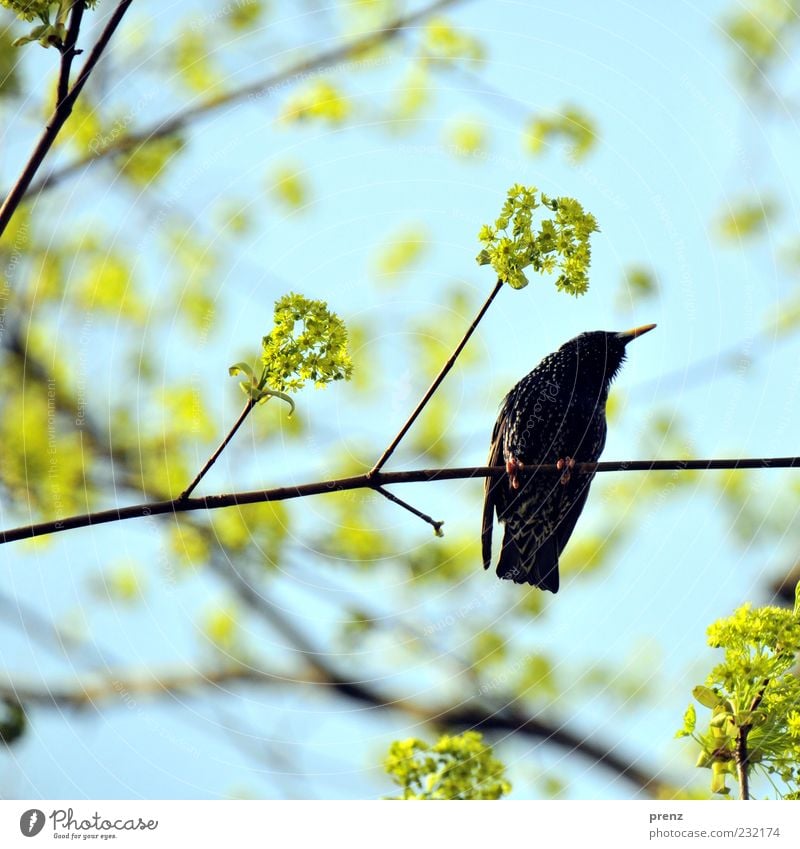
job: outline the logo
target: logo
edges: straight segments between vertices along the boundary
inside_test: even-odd
[[[28,837],[32,837],[38,835],[44,826],[45,822],[45,815],[41,810],[33,808],[26,811],[20,816],[20,829],[22,834]]]

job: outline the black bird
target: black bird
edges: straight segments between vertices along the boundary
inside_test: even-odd
[[[602,331],[586,332],[570,340],[545,358],[507,394],[494,428],[488,466],[506,466],[507,477],[486,480],[482,535],[484,569],[490,567],[494,513],[506,526],[496,575],[522,584],[526,583],[556,593],[559,587],[558,560],[571,535],[585,503],[594,474],[570,472],[574,462],[595,462],[600,456],[606,441],[606,403],[611,383],[625,360],[627,343],[656,327],[652,323],[620,333]],[[520,467],[541,464],[557,464],[562,471],[555,473],[534,472],[519,477]]]

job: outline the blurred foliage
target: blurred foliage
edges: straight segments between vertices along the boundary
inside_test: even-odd
[[[228,2],[223,7],[225,23],[230,27],[233,32],[241,32],[246,33],[252,31],[269,8],[269,3],[264,0],[234,0],[234,2]]]
[[[179,565],[189,567],[203,566],[210,556],[210,541],[207,534],[193,522],[181,517],[176,517],[175,523],[169,527],[166,536],[167,551],[173,556]]]
[[[110,564],[104,573],[98,576],[92,582],[95,595],[102,600],[118,601],[129,604],[136,602],[143,596],[146,585],[145,579],[140,565],[131,559]]]
[[[618,307],[625,309],[633,309],[641,303],[654,299],[659,293],[659,282],[653,270],[641,265],[633,265],[625,269],[621,290],[616,300]]]
[[[753,237],[767,229],[774,220],[779,210],[779,204],[773,199],[766,196],[757,198],[744,198],[729,207],[728,211],[718,219],[716,227],[719,234],[725,241],[736,241]]]
[[[89,312],[107,313],[111,316],[138,324],[144,322],[147,316],[148,309],[137,290],[136,281],[132,274],[132,264],[128,256],[105,249],[100,240],[89,237],[82,242],[80,256],[81,270],[73,284],[72,296],[77,306]]]
[[[106,146],[102,143],[108,129],[102,118],[102,114],[98,106],[94,103],[89,95],[85,95],[77,99],[69,116],[55,142],[56,146],[73,146],[78,153],[85,153],[99,149]],[[47,104],[46,111],[50,112],[55,104],[57,93],[54,87],[51,93],[51,101]]]
[[[209,49],[209,41],[206,33],[198,29],[189,28],[183,31],[182,36],[176,43],[172,57],[181,80],[191,92],[210,97],[220,94],[223,88],[222,82],[224,75],[211,57]]]
[[[577,296],[585,293],[588,288],[588,272],[591,260],[590,235],[599,230],[594,216],[585,212],[578,201],[565,197],[550,199],[541,192],[537,201],[537,188],[515,185],[510,188],[500,214],[493,226],[484,225],[479,234],[479,240],[485,245],[476,259],[480,265],[491,265],[500,279],[516,289],[524,288],[529,283],[524,269],[531,267],[536,273],[551,273],[557,269],[561,272],[556,281],[556,288]],[[542,207],[554,213],[552,218],[544,217],[536,233],[533,228],[533,213]]]
[[[268,190],[271,196],[282,205],[294,211],[307,205],[310,195],[310,186],[304,170],[300,166],[289,164],[283,164],[274,168],[268,176]]]
[[[282,120],[289,123],[300,122],[319,121],[333,126],[342,124],[352,113],[352,103],[342,92],[341,88],[326,80],[316,80],[291,97],[286,104],[281,114]]]
[[[250,549],[255,549],[261,562],[268,567],[274,568],[281,563],[289,526],[288,508],[283,502],[276,502],[242,506],[235,509],[216,511],[211,515],[211,525],[216,540],[224,550],[232,554]]]
[[[401,274],[411,268],[423,258],[430,242],[430,237],[423,225],[415,224],[403,226],[379,247],[373,261],[374,273],[382,278],[391,278]]]
[[[474,61],[482,60],[485,55],[484,47],[478,39],[456,28],[445,19],[437,18],[427,22],[425,26],[421,46],[422,55],[429,61],[436,63],[447,64],[453,63],[461,60]]]
[[[59,410],[57,381],[51,379],[44,383],[23,380],[18,372],[5,368],[0,379],[3,400],[0,409],[0,436],[4,449],[0,457],[0,480],[14,511],[22,515],[53,516],[69,514],[94,502],[94,488],[84,475],[84,464],[91,460],[90,452],[83,448],[78,433],[70,427]]]
[[[8,31],[0,29],[0,98],[13,97],[20,93],[20,83],[17,71],[16,57],[12,49],[12,38]]]
[[[792,56],[800,26],[800,4],[795,0],[744,0],[740,3],[732,4],[733,9],[723,15],[722,30],[735,48],[731,51],[738,75],[746,85],[760,88],[765,91],[769,88],[766,78],[778,66],[786,62]]]
[[[488,140],[486,126],[482,121],[476,119],[462,118],[449,124],[445,129],[445,135],[444,139],[447,149],[457,156],[465,158],[476,157],[487,150]]]
[[[708,729],[698,733],[696,711],[692,703],[687,710],[678,737],[691,736],[701,749],[696,766],[710,769],[712,773],[711,789],[714,794],[728,795],[727,776],[737,777],[737,768],[779,779],[786,787],[780,794],[796,797],[800,789],[800,682],[796,668],[800,647],[800,584],[797,585],[794,610],[771,607],[754,608],[749,603],[742,606],[729,618],[716,621],[708,628],[708,642],[711,647],[725,649],[724,661],[713,668],[704,685],[694,687],[693,696],[699,704],[712,711]]]
[[[392,104],[393,108],[391,115],[396,121],[407,121],[418,116],[427,105],[431,102],[433,86],[428,72],[424,66],[418,63],[413,63],[408,69],[401,80],[398,91]]]
[[[229,655],[237,653],[241,648],[240,612],[233,603],[227,605],[214,608],[208,611],[203,620],[202,631],[214,647]]]
[[[8,698],[3,697],[0,701],[0,742],[5,746],[10,746],[18,740],[24,735],[27,725],[27,721],[24,709],[19,703]]]
[[[597,141],[597,134],[594,121],[585,111],[573,106],[565,106],[561,111],[549,116],[537,116],[530,121],[525,131],[524,140],[526,149],[533,154],[537,155],[547,151],[551,146],[562,141],[567,143],[569,156],[576,161],[582,160],[591,152]]]
[[[116,160],[122,174],[138,187],[143,188],[160,177],[171,161],[175,157],[182,151],[185,143],[182,136],[176,134],[145,141],[132,147],[129,151],[119,154]]]
[[[420,739],[412,738],[392,743],[385,764],[386,771],[401,790],[401,795],[387,798],[406,800],[497,800],[511,792],[511,785],[505,778],[505,766],[493,756],[492,749],[478,732],[468,731],[458,735],[442,735],[433,746]]]

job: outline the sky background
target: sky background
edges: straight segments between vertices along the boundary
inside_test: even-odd
[[[796,455],[800,341],[768,331],[775,312],[797,285],[776,259],[797,228],[797,125],[788,109],[756,110],[734,74],[733,50],[719,29],[720,16],[732,3],[537,2],[458,3],[446,17],[485,44],[488,62],[472,71],[440,70],[433,104],[405,130],[385,126],[404,60],[333,74],[357,105],[356,118],[343,127],[287,126],[276,119],[287,97],[279,92],[215,113],[196,126],[187,151],[163,184],[147,197],[117,191],[110,168],[75,177],[48,201],[47,227],[101,223],[108,240],[136,247],[138,267],[155,293],[173,288],[181,268],[156,250],[155,212],[177,208],[190,217],[192,241],[220,248],[227,259],[217,278],[218,323],[206,338],[153,320],[136,340],[67,315],[53,318],[59,341],[86,375],[87,403],[101,417],[111,400],[138,387],[117,378],[136,346],[148,351],[165,383],[180,375],[204,385],[220,435],[241,406],[226,367],[257,347],[270,325],[272,302],[289,289],[324,300],[349,323],[370,329],[354,352],[355,367],[378,373],[368,394],[341,385],[300,395],[298,413],[309,425],[303,440],[278,453],[260,451],[258,425],[248,426],[201,486],[207,493],[327,478],[344,448],[352,463],[370,464],[405,419],[430,379],[414,366],[419,345],[440,345],[442,362],[494,282],[490,270],[476,266],[477,230],[495,217],[511,183],[535,185],[548,194],[576,197],[597,219],[589,293],[573,300],[541,277],[522,291],[503,290],[470,343],[471,365],[449,375],[451,465],[482,465],[502,395],[545,355],[579,332],[656,322],[659,328],[634,344],[614,390],[619,403],[603,459],[670,457],[674,445],[642,442],[653,414],[679,423],[694,457]],[[399,714],[387,717],[313,693],[237,687],[225,694],[140,699],[78,713],[38,710],[26,737],[0,760],[0,796],[19,798],[213,798],[228,794],[376,797],[391,790],[379,766],[391,739],[429,733]],[[676,498],[651,493],[611,567],[589,578],[569,579],[549,605],[547,622],[522,621],[510,637],[552,652],[561,668],[608,662],[641,674],[657,689],[657,699],[629,710],[599,690],[572,706],[571,723],[686,781],[700,782],[690,745],[672,738],[694,687],[711,667],[704,629],[745,601],[765,602],[767,578],[790,562],[792,548],[735,541],[737,519],[700,479]],[[59,681],[77,670],[201,663],[197,617],[220,587],[208,574],[163,582],[165,549],[146,521],[64,533],[45,545],[3,546],[6,595],[92,637],[80,652],[47,654],[22,631],[12,609],[0,623],[0,654],[7,675]],[[430,598],[392,564],[357,570],[310,554],[315,529],[332,519],[323,499],[303,501],[289,557],[273,597],[344,665],[392,690],[423,697],[448,691],[448,658],[467,647],[445,635],[441,657],[402,657],[387,671],[385,644],[336,649],[331,642],[341,600],[356,589],[424,630],[440,623],[469,600],[498,619],[520,602],[517,591],[481,571]],[[227,85],[239,85],[282,63],[287,45],[331,46],[338,12],[321,4],[272,3],[258,34],[223,45]],[[195,14],[191,3],[136,3],[120,36],[121,47],[148,62],[132,81],[109,74],[102,103],[141,104],[150,119],[179,105],[159,82],[159,56],[142,45]],[[515,797],[528,798],[536,775],[563,770],[571,798],[628,798],[629,784],[560,750],[502,737],[494,741],[515,780]],[[526,115],[552,112],[572,102],[597,120],[598,144],[585,160],[574,163],[559,142],[535,158],[523,148]],[[396,490],[445,524],[447,535],[478,535],[480,483],[455,481]],[[782,218],[758,244],[719,241],[714,221],[737,202],[769,191],[781,194]],[[86,581],[127,556],[146,562],[151,589],[134,611],[87,596]],[[424,228],[427,244],[414,268],[388,281],[374,273],[376,249],[410,225]],[[281,162],[298,162],[313,190],[309,208],[286,212],[266,198],[265,173]],[[37,124],[4,108],[0,178],[7,185],[30,147]],[[757,470],[751,480],[759,510],[780,514],[789,533],[797,516],[781,502],[788,473]],[[455,157],[443,139],[453,115],[483,123],[487,150],[472,157]],[[414,518],[386,504],[376,516],[413,553],[439,542]],[[215,222],[213,211],[230,198],[245,199],[254,227],[236,243]],[[660,283],[657,296],[639,304],[625,290],[622,271],[633,264],[653,268]],[[608,501],[598,479],[578,530],[598,529]],[[396,469],[435,466],[407,441],[390,464]],[[762,333],[748,368],[730,368],[731,347]],[[24,60],[30,87],[53,59],[29,49]],[[252,624],[246,638],[266,652],[275,636]],[[693,365],[707,357],[710,378],[697,385]],[[453,287],[470,296],[462,305],[446,302]],[[271,755],[259,755],[264,740],[277,744]],[[401,41],[410,57],[416,36]],[[198,466],[208,450],[198,443]]]

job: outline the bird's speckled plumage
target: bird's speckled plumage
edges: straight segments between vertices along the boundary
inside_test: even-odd
[[[654,324],[621,333],[598,331],[582,333],[545,358],[507,394],[494,429],[488,462],[489,466],[553,464],[570,457],[575,462],[597,461],[606,442],[606,403],[611,383],[624,361],[626,343],[653,328]],[[494,513],[506,525],[497,571],[499,577],[557,592],[559,586],[558,559],[572,533],[586,501],[593,475],[572,472],[564,483],[560,473],[533,472],[519,477],[519,489],[512,488],[511,476],[486,481],[482,536],[484,568],[490,567]]]

